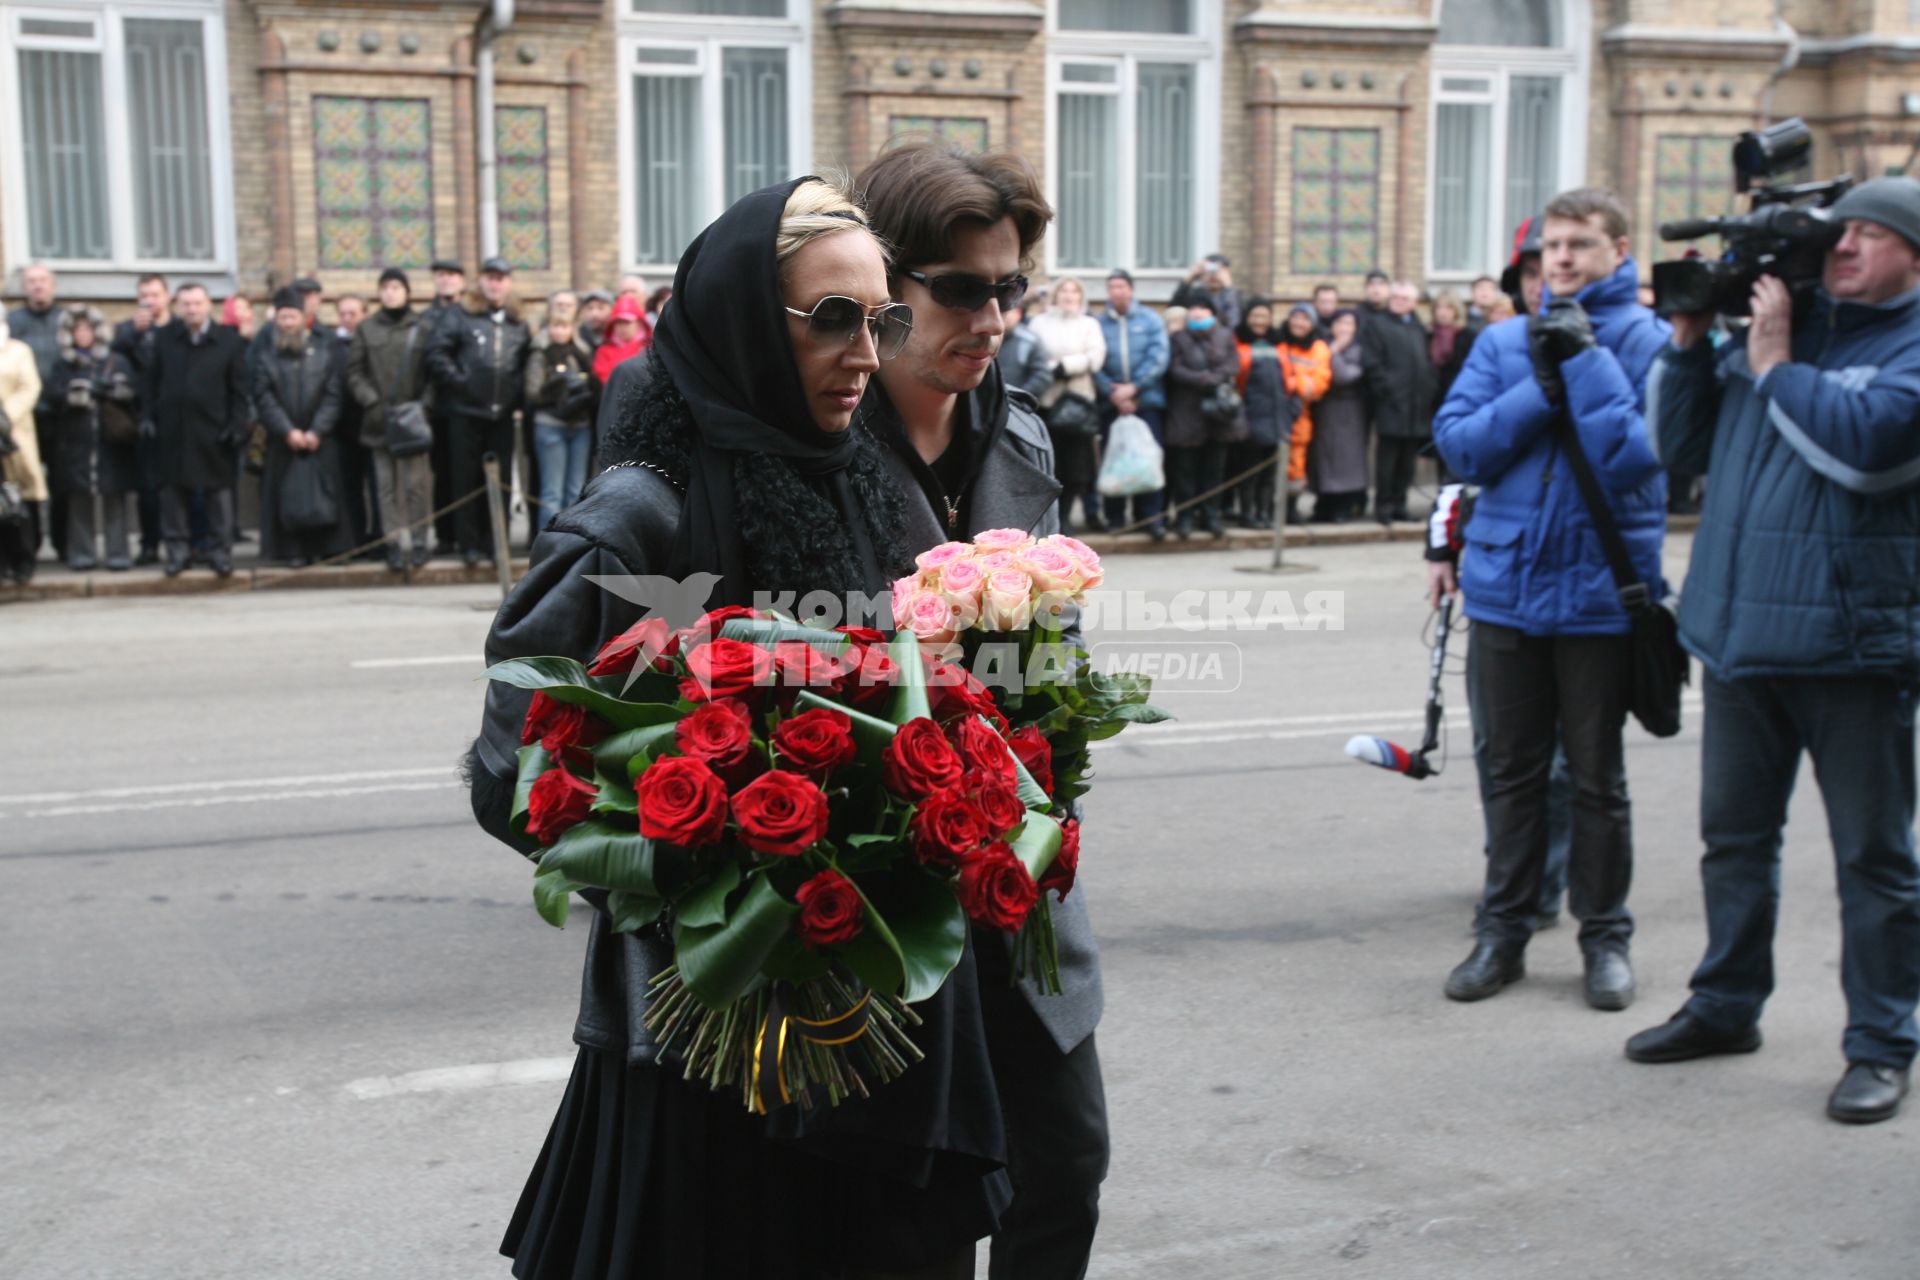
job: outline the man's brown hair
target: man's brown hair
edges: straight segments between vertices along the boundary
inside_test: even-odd
[[[1603,228],[1611,240],[1629,236],[1629,214],[1624,204],[1614,192],[1606,188],[1586,187],[1564,192],[1554,197],[1545,207],[1542,219],[1561,219],[1584,221],[1595,215],[1601,215]]]
[[[891,150],[871,163],[856,180],[856,196],[876,233],[892,248],[896,267],[912,268],[945,261],[952,256],[954,231],[966,224],[988,226],[1011,216],[1018,234],[1023,270],[1032,270],[1032,254],[1053,216],[1037,174],[1025,159],[1012,153],[972,154],[944,144],[918,143]]]

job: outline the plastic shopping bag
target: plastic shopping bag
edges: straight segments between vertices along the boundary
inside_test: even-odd
[[[1163,446],[1156,441],[1148,424],[1136,415],[1128,414],[1117,418],[1111,425],[1104,459],[1098,476],[1097,487],[1100,494],[1111,497],[1125,497],[1155,492],[1165,487]]]

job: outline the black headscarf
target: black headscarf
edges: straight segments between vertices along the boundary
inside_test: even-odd
[[[721,574],[714,604],[748,604],[756,584],[751,576],[737,493],[734,455],[768,455],[782,460],[801,475],[822,481],[853,542],[867,591],[878,593],[888,585],[848,473],[858,450],[853,431],[826,432],[813,422],[795,364],[774,246],[787,200],[800,184],[815,179],[804,177],[761,189],[740,199],[693,240],[676,270],[672,305],[663,309],[652,346],[690,410],[696,429],[675,553],[677,576],[704,570]]]

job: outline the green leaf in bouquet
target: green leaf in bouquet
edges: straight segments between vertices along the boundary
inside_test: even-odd
[[[1125,729],[1128,722],[1121,719],[1102,718],[1090,720],[1080,732],[1088,742],[1101,741],[1115,737]]]
[[[903,725],[914,719],[931,717],[930,701],[925,682],[926,673],[917,638],[911,631],[901,630],[889,645],[888,654],[898,671],[897,683],[888,701],[886,719],[896,726]]]
[[[792,929],[800,908],[782,897],[764,874],[753,877],[747,890],[724,925],[693,927],[681,922],[675,927],[675,951],[680,977],[689,991],[708,1009],[722,1009],[752,988],[760,976],[764,964]]]
[[[660,917],[666,905],[662,899],[646,894],[627,892],[612,892],[607,903],[614,933],[634,932],[655,923]]]
[[[767,646],[784,641],[801,641],[824,653],[838,655],[845,652],[850,641],[847,635],[833,630],[806,625],[790,619],[777,617],[772,619],[732,618],[723,624],[718,634],[722,637]]]
[[[966,943],[967,921],[951,884],[913,869],[864,877],[856,883],[866,907],[866,930],[841,952],[849,965],[869,986],[881,992],[896,994],[907,1003],[917,1003],[936,994],[961,958]]]
[[[556,868],[542,866],[535,874],[533,880],[533,897],[538,915],[553,927],[564,928],[570,910],[572,894],[585,887],[569,879]]]
[[[589,819],[570,828],[540,857],[542,870],[552,869],[579,883],[608,889],[658,896],[660,892],[655,879],[655,851],[652,841],[634,829],[617,827]]]
[[[771,979],[797,985],[823,977],[835,967],[836,952],[825,949],[808,949],[796,932],[789,932],[776,946],[762,965],[762,972]]]
[[[626,677],[589,677],[580,663],[570,658],[543,656],[513,659],[491,666],[483,675],[489,679],[525,689],[543,691],[556,701],[584,706],[618,729],[631,729],[678,719],[675,707],[663,703],[630,701],[618,695]]]
[[[612,734],[597,744],[592,750],[596,766],[610,777],[634,778],[645,768],[633,769],[633,761],[644,757],[647,764],[662,749],[676,740],[678,722],[676,718]]]
[[[510,826],[514,832],[524,834],[531,790],[535,782],[553,764],[550,755],[539,742],[520,747],[516,753],[518,762],[513,804],[510,813]]]
[[[598,813],[617,813],[637,815],[638,811],[637,795],[633,786],[625,780],[623,767],[617,777],[609,776],[603,769],[596,768],[593,781],[599,789],[599,793],[592,806],[592,811]]]
[[[1009,842],[1014,853],[1037,882],[1051,866],[1060,849],[1062,838],[1061,825],[1043,814],[1030,810],[1027,819]]]
[[[741,875],[738,864],[730,860],[723,863],[705,880],[686,892],[676,904],[676,915],[680,922],[690,927],[704,927],[725,924],[728,917],[728,896],[739,886]]]
[[[1106,713],[1104,719],[1108,722],[1119,722],[1141,724],[1154,724],[1169,721],[1174,718],[1171,714],[1149,703],[1140,702],[1123,704]]]
[[[874,845],[895,843],[899,840],[894,834],[883,832],[857,834],[847,837],[844,842],[849,848],[859,849]]]

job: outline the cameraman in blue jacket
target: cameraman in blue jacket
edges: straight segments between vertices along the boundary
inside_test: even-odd
[[[1686,1005],[1672,1020],[1629,1039],[1626,1054],[1639,1062],[1666,1062],[1759,1048],[1758,1018],[1773,986],[1772,940],[1778,907],[1782,833],[1800,756],[1810,754],[1826,809],[1837,868],[1843,931],[1841,979],[1849,1014],[1842,1047],[1849,1066],[1827,1103],[1830,1117],[1853,1124],[1884,1120],[1898,1111],[1917,1044],[1914,1010],[1920,995],[1920,873],[1915,854],[1915,687],[1920,678],[1920,181],[1901,177],[1873,180],[1847,193],[1830,210],[1845,231],[1825,259],[1822,287],[1798,315],[1786,285],[1764,276],[1753,289],[1748,333],[1716,351],[1704,340],[1711,316],[1675,315],[1673,347],[1657,362],[1647,393],[1659,452],[1676,471],[1711,473],[1679,615],[1683,643],[1705,666],[1701,817],[1708,942]]]
[[[1547,849],[1548,780],[1558,727],[1574,788],[1568,905],[1579,922],[1587,1002],[1596,1009],[1624,1010],[1635,994],[1630,960],[1632,833],[1622,736],[1631,688],[1631,626],[1577,482],[1561,451],[1560,420],[1568,419],[1615,516],[1633,565],[1656,597],[1665,595],[1659,557],[1665,530],[1665,480],[1642,417],[1645,374],[1667,342],[1668,327],[1637,301],[1638,271],[1628,252],[1628,214],[1611,191],[1582,188],[1556,196],[1543,211],[1542,264],[1545,288],[1538,313],[1492,326],[1481,335],[1434,422],[1434,442],[1448,467],[1482,489],[1465,532],[1459,586],[1472,627],[1468,662],[1481,693],[1487,749],[1486,816],[1490,848],[1474,952],[1450,973],[1444,991],[1453,1000],[1483,1000],[1522,976]]]

